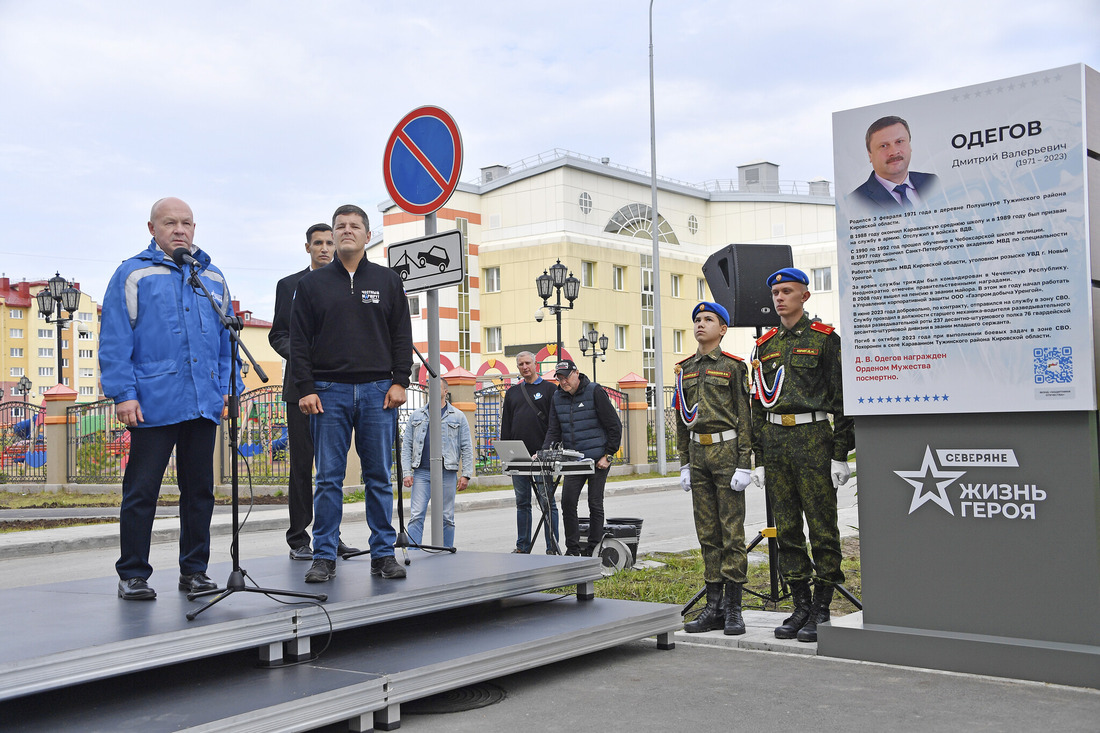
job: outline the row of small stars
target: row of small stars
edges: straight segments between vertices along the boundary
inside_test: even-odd
[[[870,403],[894,403],[908,402],[948,401],[950,397],[946,394],[940,395],[933,395],[895,396],[858,398],[859,404]]]

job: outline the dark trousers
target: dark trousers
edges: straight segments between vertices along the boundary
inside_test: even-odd
[[[578,514],[579,494],[587,481],[588,487],[589,528],[588,539],[590,547],[594,547],[603,538],[604,520],[604,489],[609,469],[596,469],[594,474],[566,476],[563,481],[563,491],[561,505],[566,542],[566,553],[580,553]]]
[[[218,425],[204,417],[167,426],[130,428],[130,456],[123,479],[123,496],[120,514],[120,557],[116,564],[116,571],[121,579],[138,578],[148,579],[152,572],[149,557],[152,527],[163,477],[174,447],[176,452],[176,469],[180,498],[179,569],[184,574],[206,571],[210,552],[210,522],[214,505],[212,460]]]
[[[313,520],[313,472],[314,448],[310,430],[309,416],[302,413],[297,403],[286,404],[289,463],[289,475],[288,498],[290,524],[285,536],[291,549],[310,545],[311,539],[307,529]]]

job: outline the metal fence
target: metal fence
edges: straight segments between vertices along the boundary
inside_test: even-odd
[[[239,401],[237,460],[238,481],[249,481],[256,485],[287,485],[289,476],[289,443],[286,419],[287,404],[282,400],[282,386],[264,386],[241,394]],[[222,484],[232,480],[232,466],[230,452],[226,449],[222,454],[220,477]],[[222,445],[227,446],[228,419],[223,419],[219,432]]]
[[[675,393],[675,387],[665,386],[664,391],[663,408],[662,412],[665,428],[666,460],[677,460],[676,435],[677,428],[676,419],[676,413],[673,407],[673,400]],[[648,450],[647,461],[654,464],[657,460],[657,447],[656,426],[657,412],[654,407],[652,396],[650,396],[650,405],[647,412],[647,442]]]
[[[27,403],[11,401],[0,404],[0,483],[46,483],[46,444],[44,430],[44,408]]]
[[[66,409],[67,422],[66,441],[66,470],[68,483],[109,484],[120,483],[130,456],[130,433],[116,417],[114,402],[110,399],[97,402],[77,404]],[[164,479],[164,483],[176,484],[175,454],[173,450]]]

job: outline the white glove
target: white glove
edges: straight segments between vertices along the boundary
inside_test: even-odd
[[[734,492],[742,492],[752,481],[752,473],[747,469],[737,468],[731,478],[730,487]]]
[[[838,488],[847,482],[852,474],[848,463],[834,460],[831,460],[831,477],[834,488]]]
[[[690,465],[681,466],[680,473],[680,487],[686,492],[691,492],[691,484]]]
[[[764,489],[765,485],[765,470],[763,466],[759,466],[753,470],[751,474],[751,482],[760,489]]]

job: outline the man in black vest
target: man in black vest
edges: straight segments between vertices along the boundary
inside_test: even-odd
[[[586,481],[588,482],[589,531],[588,540],[590,548],[595,548],[603,537],[604,515],[603,501],[605,484],[613,455],[618,451],[622,432],[622,425],[615,408],[604,389],[579,372],[573,361],[564,358],[556,364],[555,373],[559,387],[553,394],[549,425],[543,449],[560,442],[564,448],[581,452],[585,457],[596,460],[594,474],[566,476],[563,483],[562,511],[566,540],[566,555],[581,556],[577,511],[580,492]]]
[[[307,273],[331,263],[335,249],[331,225],[320,223],[308,228],[305,248],[310,257],[310,267],[281,279],[277,284],[274,317],[269,334],[269,343],[285,361],[283,385],[283,399],[287,406],[286,412],[289,462],[288,498],[290,523],[286,536],[290,551],[290,558],[294,560],[311,561],[313,556],[308,528],[313,519],[313,466],[314,452],[308,418],[298,407],[299,392],[291,377],[290,362],[290,323],[295,291],[299,280]],[[340,541],[337,552],[342,556],[358,551]]]

